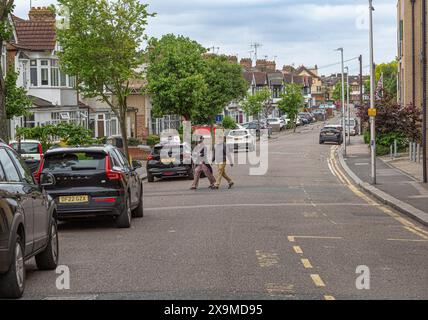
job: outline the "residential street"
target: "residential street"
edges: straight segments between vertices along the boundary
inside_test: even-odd
[[[27,284],[24,299],[63,298],[100,299],[355,299],[428,299],[428,229],[406,217],[399,215],[363,194],[339,172],[340,166],[332,156],[336,146],[318,144],[319,130],[323,124],[319,122],[293,134],[282,135],[269,143],[269,172],[263,176],[250,176],[248,166],[242,165],[227,169],[237,185],[229,191],[224,184],[219,191],[209,190],[207,179],[203,179],[197,192],[189,190],[192,181],[179,179],[145,183],[144,199],[145,215],[143,219],[134,219],[132,229],[116,229],[111,221],[99,222],[71,222],[60,225],[60,264],[68,266],[71,272],[71,290],[58,291],[55,285],[57,275],[53,272],[37,271],[33,259],[27,266]],[[355,283],[357,266],[367,266],[370,271],[370,290],[357,290]]]

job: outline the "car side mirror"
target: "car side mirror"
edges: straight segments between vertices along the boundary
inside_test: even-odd
[[[42,173],[40,176],[40,186],[43,187],[53,186],[56,184],[56,180],[53,174],[49,173]]]
[[[140,161],[133,160],[132,163],[133,168],[136,169],[142,168],[142,165]]]

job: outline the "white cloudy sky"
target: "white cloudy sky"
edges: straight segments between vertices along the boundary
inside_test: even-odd
[[[310,66],[316,64],[321,67],[320,72],[326,74],[340,71],[340,66],[326,67],[339,61],[339,54],[333,50],[344,46],[346,60],[363,54],[365,71],[368,72],[368,33],[367,26],[368,0],[211,0],[141,0],[150,5],[149,10],[157,13],[157,17],[151,19],[147,31],[150,36],[158,37],[167,33],[181,34],[196,40],[206,47],[219,47],[219,53],[236,54],[241,58],[250,56],[250,44],[256,42],[262,44],[258,54],[258,58],[276,59],[279,69],[284,64],[306,65]],[[375,0],[374,24],[375,30],[375,59],[377,63],[391,61],[396,57],[396,0]],[[15,14],[21,17],[26,17],[30,6],[30,0],[16,0]],[[42,6],[57,2],[54,0],[33,0],[33,6]],[[349,62],[350,72],[358,73],[358,61]]]

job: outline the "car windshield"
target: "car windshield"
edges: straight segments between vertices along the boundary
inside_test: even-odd
[[[278,119],[274,118],[276,119],[269,119],[266,121],[270,123],[277,122],[280,120]]]
[[[45,156],[44,169],[51,171],[67,171],[90,170],[105,170],[105,154],[100,152],[66,152],[62,153],[56,153]]]
[[[236,131],[232,131],[228,134],[231,136],[236,137],[244,136],[248,135],[247,131],[242,130],[238,130]]]
[[[347,119],[346,124],[349,126],[355,126],[355,120],[350,120],[348,121]]]
[[[22,142],[20,146],[19,147],[19,143],[12,143],[11,146],[14,150],[21,154],[39,154],[39,144],[36,142]]]

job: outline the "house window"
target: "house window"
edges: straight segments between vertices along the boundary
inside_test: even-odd
[[[66,87],[67,85],[67,77],[66,73],[61,71],[60,74],[60,80],[61,84],[60,82],[61,87]]]
[[[37,60],[31,60],[30,63],[30,75],[31,85],[34,86],[38,86],[38,75],[37,64]]]
[[[41,85],[44,86],[48,86],[49,84],[49,67],[48,60],[41,60]]]
[[[57,87],[58,85],[59,87],[59,72],[58,61],[56,60],[51,60],[51,86]]]
[[[73,76],[69,76],[69,87],[75,88],[76,84],[76,78]]]

